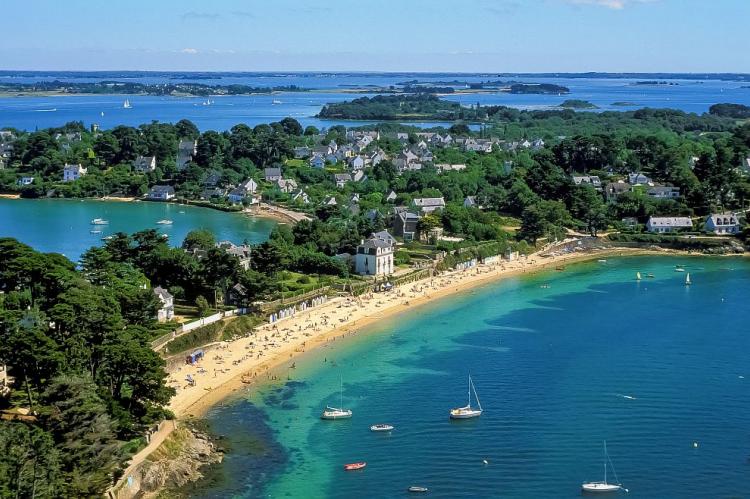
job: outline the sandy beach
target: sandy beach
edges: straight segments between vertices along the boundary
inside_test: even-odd
[[[512,262],[504,261],[489,265],[482,264],[466,270],[446,272],[432,278],[413,282],[383,293],[370,294],[357,297],[333,297],[326,304],[298,313],[292,317],[259,327],[248,337],[219,344],[207,350],[204,359],[195,365],[179,364],[169,374],[169,384],[177,391],[169,406],[178,418],[185,416],[201,416],[207,409],[243,386],[272,379],[272,370],[282,364],[291,364],[295,356],[335,340],[339,336],[352,334],[374,322],[431,301],[464,291],[494,281],[522,274],[551,269],[566,264],[599,258],[630,255],[665,254],[669,251],[618,248],[554,254],[544,257],[537,253]],[[196,382],[192,387],[185,379],[189,374]]]
[[[4,194],[0,193],[0,198],[5,199],[20,199],[20,194],[6,193]]]

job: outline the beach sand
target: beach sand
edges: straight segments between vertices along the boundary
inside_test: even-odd
[[[552,269],[561,265],[604,257],[670,253],[666,251],[618,248],[565,253],[546,257],[536,254],[512,262],[504,261],[489,265],[480,265],[466,270],[446,272],[431,278],[409,283],[387,292],[364,295],[360,297],[337,297],[320,306],[298,313],[292,317],[258,327],[250,336],[221,344],[207,351],[204,359],[195,365],[179,364],[169,374],[169,382],[177,391],[170,404],[170,408],[178,418],[185,416],[200,417],[212,406],[247,384],[268,380],[274,368],[286,363],[291,364],[295,356],[328,343],[339,336],[352,334],[374,322],[431,301],[467,290],[496,280],[533,272]],[[190,387],[186,380],[188,373],[197,383]]]

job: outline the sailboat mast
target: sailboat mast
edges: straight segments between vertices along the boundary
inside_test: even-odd
[[[340,381],[340,407],[343,411],[343,379],[341,376]]]
[[[467,406],[471,407],[471,387],[472,383],[470,375],[468,377],[468,384],[467,389],[468,399]]]
[[[604,483],[607,484],[607,458],[606,441],[604,441]]]

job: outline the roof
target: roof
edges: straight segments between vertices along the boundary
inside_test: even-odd
[[[172,186],[164,185],[154,185],[150,190],[151,193],[172,193],[172,195],[175,191],[173,187]]]
[[[160,286],[158,286],[152,290],[158,296],[160,300],[165,301],[172,299],[173,299],[173,296],[165,289]]]
[[[417,206],[422,207],[445,206],[445,202],[443,196],[438,198],[414,198],[413,203]]]
[[[738,217],[731,213],[717,213],[715,214],[711,214],[707,217],[707,221],[711,220],[715,226],[727,225],[738,225],[739,221]]]
[[[688,217],[653,217],[653,216],[648,219],[648,224],[653,227],[692,227],[692,220]]]
[[[266,177],[271,176],[280,176],[281,174],[281,169],[279,168],[265,168],[264,173]]]
[[[403,221],[418,221],[421,219],[421,215],[406,211],[402,211],[398,213],[398,215]]]
[[[394,242],[395,238],[386,230],[384,230],[371,234],[370,238],[375,239]]]
[[[334,174],[334,179],[337,181],[351,181],[352,179],[351,175],[347,173],[343,174]]]
[[[365,240],[362,244],[358,246],[366,248],[376,248],[391,249],[392,245],[390,241],[387,241],[379,239],[371,239],[373,238]]]

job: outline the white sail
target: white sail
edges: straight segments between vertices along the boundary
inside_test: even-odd
[[[691,282],[690,275],[691,274],[687,273],[685,283],[687,285],[691,285]]]
[[[641,274],[642,273],[638,272],[636,274],[636,280],[641,280],[642,278]]]

